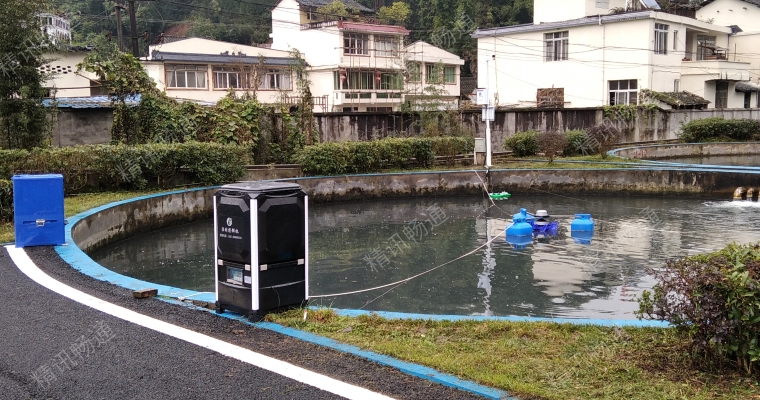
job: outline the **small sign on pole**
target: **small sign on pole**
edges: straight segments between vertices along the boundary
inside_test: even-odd
[[[482,108],[482,121],[494,121],[495,117],[495,109],[493,106],[489,107],[487,106]]]
[[[476,97],[476,104],[479,105],[488,105],[489,103],[488,89],[484,89],[478,88],[479,89],[475,89]]]

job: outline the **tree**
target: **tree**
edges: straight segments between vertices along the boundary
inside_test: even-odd
[[[564,150],[568,143],[568,139],[564,134],[552,132],[545,132],[536,136],[536,141],[538,145],[538,150],[544,153],[549,160],[550,165],[552,163],[557,153]]]
[[[339,0],[333,0],[332,2],[324,6],[317,8],[317,14],[321,16],[319,17],[324,20],[333,20],[338,19],[345,18],[349,17],[352,13],[348,10],[343,2]]]
[[[132,55],[118,51],[112,42],[104,42],[92,52],[77,66],[79,71],[83,69],[97,75],[101,84],[106,88],[114,106],[114,122],[112,128],[112,143],[139,143],[143,141],[139,136],[139,125],[133,111],[126,104],[127,100],[136,96],[150,94],[155,95],[159,93],[154,81],[149,77],[138,60]]]
[[[394,2],[391,7],[384,6],[379,9],[377,16],[380,21],[387,24],[391,24],[404,25],[409,18],[411,11],[410,7],[405,2]]]
[[[42,32],[36,14],[45,8],[44,0],[17,0],[0,8],[0,147],[17,148],[30,148],[45,146],[50,136],[51,123],[49,119],[50,110],[43,106],[42,101],[48,91],[42,86],[47,77],[38,69],[47,63],[43,56],[43,51],[49,44]]]

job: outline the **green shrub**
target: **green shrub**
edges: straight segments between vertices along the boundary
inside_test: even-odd
[[[679,137],[686,142],[699,142],[715,140],[724,140],[727,138],[731,140],[747,140],[752,139],[754,135],[760,133],[760,121],[748,119],[726,119],[722,117],[715,117],[696,120],[691,121],[683,125]]]
[[[565,132],[567,140],[567,144],[563,151],[563,155],[567,157],[568,156],[581,155],[584,153],[584,143],[587,139],[586,138],[586,132],[583,130],[573,130]]]
[[[639,301],[638,317],[667,321],[689,337],[694,350],[708,356],[733,359],[749,373],[760,359],[760,273],[760,244],[742,245],[732,244],[720,251],[704,255],[698,255],[668,261],[664,268],[646,271],[658,280],[652,292],[644,291]]]
[[[13,189],[11,180],[0,180],[0,222],[4,222],[11,221],[13,217]]]
[[[28,170],[27,166],[29,157],[29,151],[25,150],[6,150],[0,149],[0,180],[10,179],[15,172]]]
[[[536,139],[539,134],[537,131],[526,131],[524,132],[519,132],[514,134],[508,138],[505,143],[506,147],[510,148],[515,156],[522,157],[535,155],[538,151],[538,143]]]
[[[363,173],[378,172],[383,168],[390,167],[403,168],[413,159],[424,167],[428,167],[432,165],[438,150],[449,157],[453,151],[459,154],[474,151],[474,139],[466,137],[422,137],[420,138],[387,138],[380,140],[356,142],[333,142],[307,146],[297,152],[294,157],[294,162],[299,163],[305,173],[316,175],[331,175],[353,173]]]

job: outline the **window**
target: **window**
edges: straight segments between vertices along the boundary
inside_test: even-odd
[[[752,92],[745,92],[744,95],[744,108],[747,109],[751,108],[751,106]]]
[[[370,90],[374,89],[375,76],[376,75],[371,72],[362,72],[360,73],[361,79],[361,84],[360,88],[364,90]]]
[[[396,57],[398,54],[398,40],[391,36],[375,36],[375,55],[379,57]]]
[[[728,92],[729,85],[728,81],[716,81],[715,108],[722,109],[727,108]]]
[[[367,111],[370,112],[393,112],[393,107],[367,107]]]
[[[228,67],[213,67],[213,75],[214,79],[213,84],[215,89],[238,89],[243,88],[247,79],[248,72],[241,72],[240,70]]]
[[[678,38],[678,30],[674,30],[673,37],[673,49],[674,51],[677,50]]]
[[[655,46],[654,50],[656,54],[667,55],[667,49],[668,33],[669,25],[655,23]]]
[[[382,73],[381,78],[380,89],[385,90],[399,90],[403,89],[403,76],[399,74],[391,73]]]
[[[676,93],[680,92],[680,81],[679,79],[675,79],[674,82],[674,92],[676,92]]]
[[[408,81],[411,82],[420,82],[421,78],[421,72],[420,63],[412,62],[411,62],[406,65],[408,76]]]
[[[262,72],[259,81],[259,90],[291,90],[291,74],[289,70],[277,69],[269,69]]]
[[[203,65],[166,65],[167,85],[170,88],[206,88],[206,77],[207,67]]]
[[[362,34],[344,33],[344,54],[368,55],[368,35]]]
[[[566,32],[545,33],[545,61],[549,62],[552,61],[568,60],[569,32],[565,31]]]
[[[600,8],[609,9],[609,0],[596,0],[596,8]]]
[[[426,72],[425,79],[427,83],[439,84],[443,82],[443,69],[441,65],[435,64],[426,64]]]
[[[609,81],[609,105],[634,105],[638,103],[638,97],[637,80],[620,80],[618,81]]]
[[[451,66],[448,66],[444,67],[444,83],[449,84],[456,84],[456,74],[455,67]]]
[[[711,59],[715,56],[716,42],[716,36],[697,35],[697,60],[702,60]]]

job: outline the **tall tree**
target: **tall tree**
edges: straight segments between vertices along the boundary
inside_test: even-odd
[[[41,30],[39,19],[37,13],[45,9],[44,0],[14,0],[13,4],[6,4],[0,8],[0,147],[15,148],[30,148],[44,146],[50,137],[50,128],[49,111],[41,102],[47,91],[42,85],[45,79],[39,68],[46,64],[42,50],[49,45]]]

